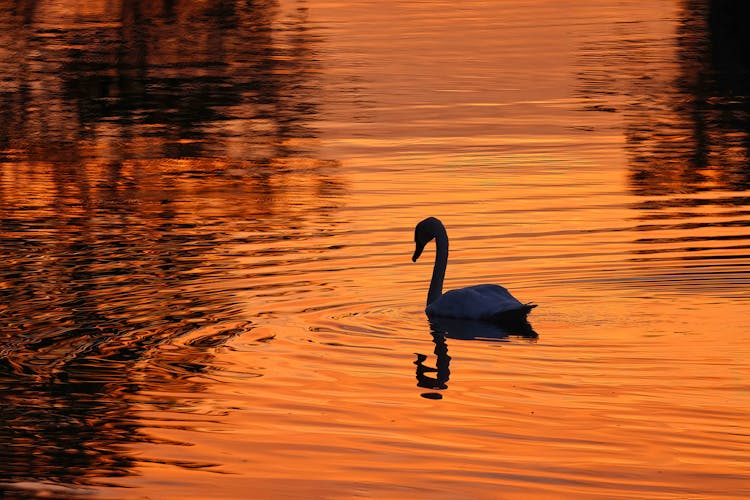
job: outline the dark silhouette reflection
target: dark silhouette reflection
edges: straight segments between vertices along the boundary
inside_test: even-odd
[[[747,28],[747,22],[750,17],[750,4],[743,0],[711,0],[709,4],[708,13],[704,14],[708,19],[708,28],[711,56],[710,64],[716,79],[717,87],[722,94],[726,95],[743,96],[746,110],[748,97],[750,93],[750,32]],[[688,8],[697,9],[701,15],[699,3],[697,7],[688,4]]]
[[[636,240],[640,248],[635,249],[633,261],[642,266],[660,266],[662,262],[678,261],[683,274],[675,274],[673,269],[651,273],[643,282],[692,290],[710,290],[714,293],[742,293],[746,288],[748,272],[744,264],[750,243],[750,235],[741,228],[750,226],[747,215],[750,198],[736,193],[750,189],[750,31],[746,28],[750,15],[750,3],[739,0],[682,1],[677,37],[675,78],[661,87],[656,87],[665,80],[657,76],[639,92],[642,111],[631,110],[626,117],[628,148],[631,154],[631,188],[640,196],[658,196],[671,195],[669,199],[649,199],[634,205],[640,221],[636,229],[645,234]]]
[[[448,350],[444,334],[433,330],[431,332],[434,345],[435,343],[434,353],[436,357],[436,366],[433,368],[423,365],[427,358],[425,354],[415,353],[417,357],[415,362],[416,370],[417,386],[423,388],[434,390],[440,390],[447,389],[447,383],[450,377],[450,371],[449,367],[451,358],[448,354]],[[434,393],[423,393],[422,396],[429,399],[440,399],[441,395]],[[434,378],[428,374],[435,374]]]
[[[463,340],[483,340],[494,341],[506,339],[510,336],[532,339],[539,337],[525,317],[508,317],[503,323],[499,323],[475,320],[433,317],[429,319],[431,331],[443,333],[447,338]]]
[[[642,272],[634,286],[652,285],[735,294],[745,291],[748,275],[745,261],[750,237],[742,228],[748,228],[749,198],[745,193],[750,187],[750,31],[747,26],[750,15],[750,3],[742,0],[682,0],[679,5],[674,37],[658,38],[640,22],[605,25],[610,35],[608,40],[582,47],[579,89],[587,109],[616,111],[622,114],[629,165],[629,189],[642,199],[633,204],[637,221],[634,230],[643,235],[634,241],[634,270]]]
[[[634,111],[627,121],[627,144],[632,157],[631,183],[634,190],[645,195],[680,193],[720,189],[744,190],[750,187],[750,68],[748,64],[747,30],[738,28],[740,11],[749,11],[745,2],[715,1],[684,1],[677,36],[677,59],[678,71],[673,81],[662,87],[663,78],[653,78],[654,86],[644,85],[639,99],[642,110]]]
[[[746,190],[750,185],[750,46],[747,23],[750,6],[743,0],[682,0],[675,38],[656,39],[638,23],[612,25],[605,28],[617,36],[582,47],[579,94],[586,101],[588,110],[621,112],[624,118],[626,146],[630,159],[630,188],[639,195],[661,195],[693,193],[710,190]]]
[[[325,251],[305,241],[332,234],[330,216],[344,190],[334,162],[315,157],[316,61],[304,8],[284,14],[276,1],[151,2],[135,0],[108,2],[0,2],[0,406],[0,484],[49,482],[71,485],[101,484],[132,473],[137,460],[128,453],[130,443],[159,442],[141,430],[144,425],[140,410],[193,411],[189,402],[172,394],[201,394],[206,378],[218,372],[213,353],[231,338],[251,332],[255,321],[247,312],[255,298],[290,292],[274,290],[264,258],[284,259],[289,244],[308,255]],[[211,469],[215,464],[170,461],[174,466]]]
[[[132,157],[153,158],[216,157],[262,161],[299,151],[314,134],[309,118],[316,114],[314,77],[315,67],[305,9],[298,9],[293,17],[279,21],[277,1],[152,2],[123,0],[116,2],[55,5],[49,2],[0,3],[0,72],[4,77],[0,92],[0,154],[37,159],[71,161],[90,156],[117,161]],[[47,30],[49,26],[68,26],[63,29]]]
[[[142,432],[141,423],[134,413],[142,390],[187,391],[198,395],[203,385],[195,381],[202,372],[210,372],[211,355],[204,352],[162,354],[155,347],[149,352],[157,358],[144,363],[139,347],[110,342],[93,336],[86,342],[80,338],[82,332],[70,332],[78,334],[79,339],[69,338],[88,353],[65,352],[64,345],[53,345],[56,352],[39,357],[67,356],[68,359],[21,359],[13,353],[3,359],[4,366],[0,369],[1,402],[3,409],[0,456],[3,466],[0,475],[0,483],[35,482],[58,483],[81,486],[107,483],[118,476],[127,475],[137,461],[128,454],[127,445],[140,442],[151,443],[163,442]],[[210,468],[213,464],[170,461],[171,465]],[[134,369],[140,358],[142,371]],[[161,405],[170,405],[165,399]]]
[[[434,369],[423,364],[429,356],[415,352],[417,357],[414,362],[416,369],[417,386],[433,390],[443,390],[448,388],[447,384],[450,376],[450,363],[452,358],[448,354],[448,348],[446,339],[467,340],[497,341],[506,342],[511,337],[520,337],[533,342],[538,336],[527,320],[520,320],[502,325],[483,321],[431,317],[429,321],[432,340],[435,345],[434,352],[436,360]],[[420,395],[428,399],[440,399],[443,397],[438,393],[430,392]]]

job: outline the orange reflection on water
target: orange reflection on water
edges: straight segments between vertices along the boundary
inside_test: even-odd
[[[717,27],[716,13],[702,2],[593,2],[571,6],[538,0],[527,2],[402,3],[232,2],[0,3],[0,322],[0,388],[5,420],[0,436],[0,491],[112,498],[436,497],[510,498],[742,498],[747,495],[748,318],[747,90],[742,65],[704,48],[742,43]],[[529,318],[539,337],[506,336],[471,324],[442,336],[422,315],[433,249],[416,264],[410,262],[414,224],[429,214],[443,218],[452,241],[447,287],[496,281],[538,307]]]

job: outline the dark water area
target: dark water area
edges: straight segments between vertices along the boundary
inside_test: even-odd
[[[745,191],[750,180],[748,120],[750,116],[749,88],[750,76],[750,48],[746,31],[740,28],[746,6],[740,2],[726,2],[681,1],[673,38],[657,38],[645,30],[626,40],[616,36],[586,47],[582,56],[584,64],[598,69],[581,73],[580,96],[588,102],[587,109],[603,112],[620,112],[624,115],[626,144],[629,156],[629,173],[630,189],[637,194],[646,196],[696,192],[715,189]],[[675,56],[667,72],[661,55],[674,44]],[[617,96],[620,105],[607,106],[612,96]],[[611,67],[617,67],[617,78],[612,78]]]
[[[0,492],[8,498],[228,498],[339,497],[603,498],[746,497],[748,489],[748,291],[750,284],[750,51],[746,3],[728,1],[594,2],[568,9],[549,1],[386,4],[264,1],[0,2]],[[453,238],[449,280],[459,285],[498,280],[541,305],[531,316],[534,335],[508,335],[480,325],[430,325],[422,314],[427,268],[408,267],[414,223],[427,215],[443,215]]]
[[[87,6],[30,2],[25,7],[4,7],[5,57],[3,63],[3,148],[12,160],[12,150],[21,149],[26,159],[73,161],[88,157],[116,162],[136,158],[222,157],[261,162],[275,156],[293,156],[295,148],[286,141],[315,137],[310,125],[316,114],[314,37],[306,31],[304,10],[277,27],[278,6],[276,2],[241,3],[225,2],[190,5],[162,2],[124,2],[119,5],[94,4]]]
[[[231,266],[232,246],[241,243],[284,247],[306,234],[304,219],[326,217],[340,191],[335,162],[310,157],[308,143],[316,137],[313,122],[317,113],[315,39],[307,31],[304,8],[280,22],[277,2],[179,4],[171,2],[76,3],[14,2],[1,5],[0,112],[0,194],[2,275],[0,386],[3,411],[0,441],[0,483],[47,481],[64,484],[86,484],[132,473],[135,461],[123,451],[127,443],[154,441],[139,431],[138,395],[154,388],[188,394],[202,391],[194,376],[212,372],[214,357],[208,350],[249,329],[246,318],[234,320],[240,308],[234,293],[217,284]],[[179,350],[169,349],[168,343],[191,332],[200,332]],[[289,211],[286,201],[292,197],[304,205]],[[174,462],[181,467],[206,467],[188,460]]]

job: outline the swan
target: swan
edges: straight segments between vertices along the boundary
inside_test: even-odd
[[[416,225],[414,238],[416,247],[412,259],[413,263],[417,261],[425,247],[434,238],[436,243],[436,256],[428,294],[425,312],[428,317],[440,317],[498,322],[514,322],[525,323],[527,315],[537,304],[523,303],[514,297],[502,285],[484,284],[442,292],[448,257],[448,236],[443,223],[435,217],[427,217]]]

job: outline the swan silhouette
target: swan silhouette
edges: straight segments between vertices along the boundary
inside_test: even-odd
[[[490,284],[478,285],[442,292],[448,257],[448,237],[444,226],[440,220],[434,217],[428,217],[417,224],[414,236],[416,247],[411,261],[416,262],[427,244],[434,238],[436,243],[436,255],[425,311],[428,317],[437,317],[480,320],[513,325],[527,326],[526,316],[537,305],[530,303],[523,303],[514,297],[502,286]]]

